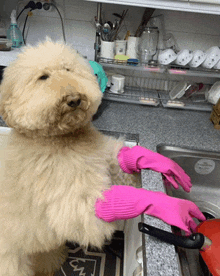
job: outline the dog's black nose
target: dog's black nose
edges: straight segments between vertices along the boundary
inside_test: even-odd
[[[67,105],[73,108],[74,108],[78,107],[81,103],[81,99],[69,99],[69,101],[67,101]]]

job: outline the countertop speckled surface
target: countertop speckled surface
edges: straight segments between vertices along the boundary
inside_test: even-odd
[[[95,126],[99,128],[111,131],[124,132],[139,134],[140,144],[156,152],[156,146],[161,143],[179,146],[185,146],[197,149],[210,150],[220,152],[220,131],[215,129],[209,120],[210,112],[203,112],[169,109],[158,107],[151,107],[138,105],[119,103],[108,102],[108,106],[104,111],[101,116],[94,121]],[[174,247],[161,242],[155,239],[145,235],[146,263],[147,276],[180,276]],[[164,191],[161,174],[146,170],[142,172],[142,184],[144,188],[156,191]],[[170,227],[158,219],[145,215],[144,219],[146,223],[153,225],[165,230],[170,231]],[[0,125],[4,125],[4,122],[0,120]]]

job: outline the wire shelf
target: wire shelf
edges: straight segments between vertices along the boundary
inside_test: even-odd
[[[216,69],[208,69],[201,67],[194,68],[187,66],[179,66],[175,64],[163,65],[157,65],[151,66],[147,64],[141,64],[140,62],[132,63],[126,60],[124,61],[114,59],[98,58],[98,62],[105,67],[111,67],[123,69],[130,69],[134,70],[154,72],[161,73],[168,73],[172,75],[181,75],[194,76],[203,77],[220,78],[220,70]]]
[[[180,99],[171,100],[169,96],[169,92],[165,91],[149,90],[138,87],[133,87],[125,86],[124,93],[120,94],[113,93],[107,88],[105,92],[103,98],[106,100],[128,103],[138,104],[152,106],[162,106],[166,108],[173,108],[190,110],[205,111],[211,112],[213,106],[211,103],[207,102],[204,95],[200,94],[188,99],[183,97]]]
[[[196,94],[190,98],[182,97],[179,99],[177,99],[171,100],[168,92],[162,91],[164,92],[159,92],[159,95],[160,101],[163,107],[168,108],[174,108],[190,110],[205,111],[211,112],[213,107],[213,105],[206,100],[205,95],[206,94]]]
[[[148,105],[157,106],[161,103],[160,102],[158,91],[149,91],[145,89],[142,88],[125,86],[124,91],[124,93],[119,94],[113,93],[108,89],[107,88],[104,94],[104,99],[113,101],[122,102],[132,103],[139,104]]]

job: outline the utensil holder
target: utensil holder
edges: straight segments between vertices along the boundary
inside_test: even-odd
[[[101,40],[101,50],[100,57],[108,59],[114,59],[115,46],[115,42],[113,42],[105,41]]]

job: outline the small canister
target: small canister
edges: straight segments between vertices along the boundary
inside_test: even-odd
[[[124,92],[125,76],[117,74],[118,75],[112,75],[111,85],[110,88],[110,92],[118,94],[120,94]]]

